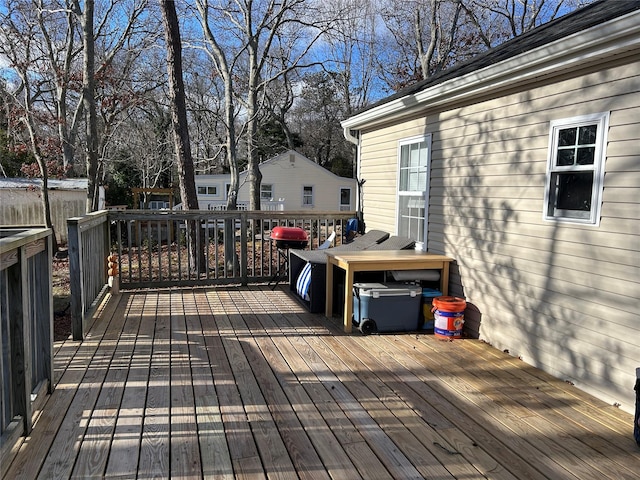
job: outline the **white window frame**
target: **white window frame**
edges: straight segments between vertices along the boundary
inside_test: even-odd
[[[302,188],[302,206],[305,207],[313,207],[314,205],[314,189],[312,185],[304,185]],[[310,189],[311,192],[310,195],[306,193],[306,189]],[[310,199],[310,202],[306,200]]]
[[[351,211],[352,209],[352,188],[350,187],[340,187],[339,190],[339,211]],[[343,204],[342,201],[342,192],[346,190],[349,191],[349,203],[347,204]]]
[[[217,190],[217,186],[205,185],[200,185],[197,187],[198,193],[198,195],[214,196],[218,196]],[[204,192],[199,191],[204,188]]]
[[[261,200],[266,201],[272,201],[274,197],[273,194],[273,184],[261,184],[260,189],[260,196]],[[269,187],[269,196],[264,196],[267,192],[266,187]]]
[[[549,145],[545,187],[544,208],[544,221],[575,223],[587,225],[599,226],[604,182],[604,167],[606,155],[606,143],[609,125],[609,112],[597,113],[550,121]],[[562,129],[576,128],[595,124],[597,128],[596,139],[594,146],[594,164],[561,166],[556,165],[557,161],[559,133]],[[561,174],[575,172],[593,172],[590,211],[562,210],[556,207],[556,201],[557,187],[551,186]],[[577,142],[575,148],[579,148]]]
[[[422,231],[423,241],[416,240],[416,249],[426,251],[427,247],[428,231],[428,217],[430,178],[431,152],[431,146],[432,134],[427,134],[403,139],[398,142],[397,163],[396,209],[396,234],[406,236],[408,232],[401,231],[401,197],[420,197],[424,203],[423,232]],[[405,191],[401,190],[402,153],[403,148],[419,143],[426,143],[426,165],[424,165],[426,178],[423,191]]]

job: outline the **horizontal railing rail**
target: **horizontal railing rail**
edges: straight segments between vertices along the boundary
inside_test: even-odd
[[[164,211],[129,210],[109,212],[112,251],[118,254],[118,275],[120,289],[136,288],[262,282],[271,280],[277,273],[285,260],[285,252],[279,250],[270,237],[271,229],[277,226],[293,226],[302,228],[307,232],[309,239],[308,248],[316,248],[335,231],[337,243],[341,242],[342,234],[347,220],[355,216],[355,212],[229,211]],[[188,254],[190,244],[197,254]]]
[[[20,436],[29,434],[33,426],[33,412],[38,411],[53,388],[53,307],[52,284],[52,229],[33,227],[8,228],[3,226],[0,231],[0,465],[5,466],[9,464]]]

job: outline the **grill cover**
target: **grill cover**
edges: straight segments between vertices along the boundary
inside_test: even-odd
[[[308,241],[308,235],[304,229],[297,227],[283,227],[279,226],[273,228],[271,232],[271,239],[276,241],[276,246],[279,248],[290,248],[297,249],[306,248]]]

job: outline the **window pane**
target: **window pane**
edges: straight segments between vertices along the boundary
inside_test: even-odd
[[[313,205],[313,187],[311,186],[304,186],[303,189],[303,205]]]
[[[340,204],[343,205],[350,205],[351,203],[351,190],[346,188],[340,190]]]
[[[401,168],[400,173],[399,190],[404,191],[408,190],[408,180],[409,172],[407,168]]]
[[[595,147],[584,147],[582,148],[578,148],[577,153],[577,165],[590,165],[594,164],[595,154]]]
[[[206,192],[206,187],[200,187],[200,185],[197,189],[197,193],[200,194],[204,195],[208,192]]]
[[[418,242],[424,242],[424,226],[425,204],[423,195],[417,196],[405,196],[399,197],[399,223],[398,227],[399,235],[411,238]]]
[[[575,149],[571,148],[572,149],[564,149],[558,150],[557,157],[557,166],[569,166],[574,164]]]
[[[557,209],[564,210],[590,211],[593,183],[593,172],[578,172],[576,173],[565,173],[557,174],[556,181],[557,192],[555,205]]]
[[[404,144],[401,148],[400,157],[400,168],[406,168],[408,165],[409,153],[409,146]]]
[[[410,158],[410,166],[415,168],[419,166],[420,164],[420,144],[412,144],[410,147],[411,151]]]
[[[558,146],[572,146],[576,144],[576,128],[571,128],[567,129],[562,129],[559,131]]]
[[[591,145],[596,143],[597,125],[590,125],[588,126],[584,126],[579,128],[579,138],[578,145]]]

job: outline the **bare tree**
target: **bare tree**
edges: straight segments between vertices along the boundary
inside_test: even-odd
[[[482,40],[486,48],[491,48],[510,38],[518,36],[569,11],[592,2],[596,0],[462,0],[463,7],[468,16],[476,27],[478,35]]]
[[[42,181],[41,186],[41,197],[43,212],[43,218],[45,226],[54,230],[51,214],[49,198],[47,158],[55,151],[55,145],[51,151],[51,135],[53,131],[50,121],[41,126],[40,121],[48,117],[46,110],[42,110],[42,98],[49,93],[47,80],[31,74],[38,69],[46,62],[36,42],[38,23],[36,19],[24,4],[14,5],[15,10],[9,10],[0,17],[3,27],[0,31],[0,52],[9,62],[16,76],[14,89],[10,92],[13,103],[18,107],[13,111],[25,129],[27,136],[25,141],[37,163]],[[54,251],[57,250],[56,234],[53,231]],[[16,37],[20,37],[23,41],[15,42]]]
[[[160,2],[167,46],[167,62],[171,113],[180,190],[184,210],[198,210],[198,203],[195,185],[194,172],[188,128],[186,103],[182,67],[182,46],[175,4],[173,0],[161,0]],[[204,269],[204,250],[198,252],[198,245],[202,244],[197,237],[202,233],[198,222],[190,222],[189,251],[192,267]]]
[[[301,0],[233,0],[227,5],[214,5],[208,0],[196,0],[206,41],[207,52],[213,60],[225,86],[226,124],[228,131],[228,157],[232,180],[229,205],[233,204],[238,187],[236,178],[238,137],[236,123],[238,117],[236,109],[240,105],[244,119],[244,124],[240,131],[245,132],[247,161],[250,186],[250,209],[260,209],[260,188],[261,176],[255,142],[260,114],[267,86],[279,79],[286,73],[302,66],[303,60],[316,41],[328,28],[327,16],[317,8],[317,2]]]
[[[83,68],[82,97],[86,118],[86,166],[88,182],[86,212],[98,211],[99,191],[97,181],[98,157],[98,134],[95,95],[95,49],[94,26],[94,0],[85,0],[84,7],[84,12],[80,13],[80,6],[78,0],[75,0],[76,13],[80,18],[82,27],[83,49]]]
[[[426,78],[555,18],[559,15],[593,0],[382,0],[380,11],[387,33],[384,43],[379,44],[379,71],[391,89],[396,90]]]

